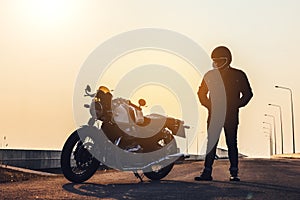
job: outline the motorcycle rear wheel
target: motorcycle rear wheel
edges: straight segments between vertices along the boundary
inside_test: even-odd
[[[79,137],[77,130],[76,129],[69,137],[64,145],[61,155],[61,169],[65,178],[72,182],[77,183],[81,183],[87,180],[94,175],[94,174],[97,170],[99,166],[100,162],[90,154],[87,147],[85,146],[92,145],[87,142],[88,143],[83,143],[82,138]],[[71,157],[74,156],[74,158]]]
[[[171,163],[165,166],[162,164],[163,165],[152,166],[152,171],[146,172],[144,172],[144,175],[148,178],[152,180],[159,180],[163,178],[169,174],[169,173],[172,169],[174,165],[174,162]],[[168,145],[170,146],[167,149],[169,155],[171,155],[177,153],[177,147],[176,142],[173,136],[171,134],[168,138],[167,136],[168,140],[167,138],[164,143]]]
[[[169,174],[169,173],[172,169],[174,165],[174,163],[172,163],[158,170],[154,170],[150,172],[144,172],[144,174],[148,179],[155,180],[159,180],[163,178]]]

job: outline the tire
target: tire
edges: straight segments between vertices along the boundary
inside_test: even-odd
[[[157,171],[145,172],[144,174],[148,179],[155,180],[153,181],[159,180],[163,178],[169,174],[169,173],[172,169],[174,165],[174,163],[169,164],[168,166],[164,167]]]
[[[62,172],[66,179],[67,179],[72,182],[77,183],[81,183],[89,179],[97,170],[99,166],[100,162],[92,156],[86,148],[78,134],[77,130],[76,129],[69,137],[64,145],[61,155],[61,168]],[[70,160],[72,160],[72,155],[77,156],[73,162]],[[76,147],[76,151],[73,151],[74,147]],[[75,167],[70,166],[75,163]],[[84,167],[81,165],[85,165]],[[78,165],[81,164],[80,166]],[[77,170],[79,171],[74,171]]]
[[[169,174],[169,173],[172,169],[175,161],[171,163],[164,167],[164,165],[158,166],[162,168],[158,170],[153,170],[149,172],[144,172],[144,175],[148,178],[152,180],[159,180],[163,178]],[[177,152],[177,145],[173,136],[171,134],[168,140],[166,140],[166,142],[169,146],[168,147],[168,154],[173,154]],[[152,166],[152,168],[153,169],[153,167],[157,167],[156,166]]]

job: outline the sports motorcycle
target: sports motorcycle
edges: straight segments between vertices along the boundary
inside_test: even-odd
[[[159,180],[168,175],[177,160],[184,157],[184,154],[180,153],[174,135],[185,138],[185,129],[189,128],[182,120],[154,113],[144,116],[142,108],[147,104],[143,98],[138,101],[139,105],[133,104],[130,100],[122,98],[114,98],[110,90],[104,86],[100,86],[96,93],[91,93],[91,87],[88,85],[85,89],[85,96],[92,98],[91,103],[83,106],[90,110],[90,117],[87,123],[76,130],[68,137],[63,147],[61,155],[61,170],[66,179],[72,182],[81,183],[91,178],[100,166],[126,171],[132,171],[136,177],[143,181],[144,176],[152,180]]]

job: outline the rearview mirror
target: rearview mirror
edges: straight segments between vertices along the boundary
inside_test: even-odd
[[[91,88],[88,84],[86,87],[86,91],[89,92],[91,92]]]

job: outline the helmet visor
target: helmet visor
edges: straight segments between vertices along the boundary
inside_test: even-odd
[[[213,62],[213,67],[216,68],[221,68],[225,66],[226,66],[228,59],[227,57],[220,57],[216,58],[212,58]]]

